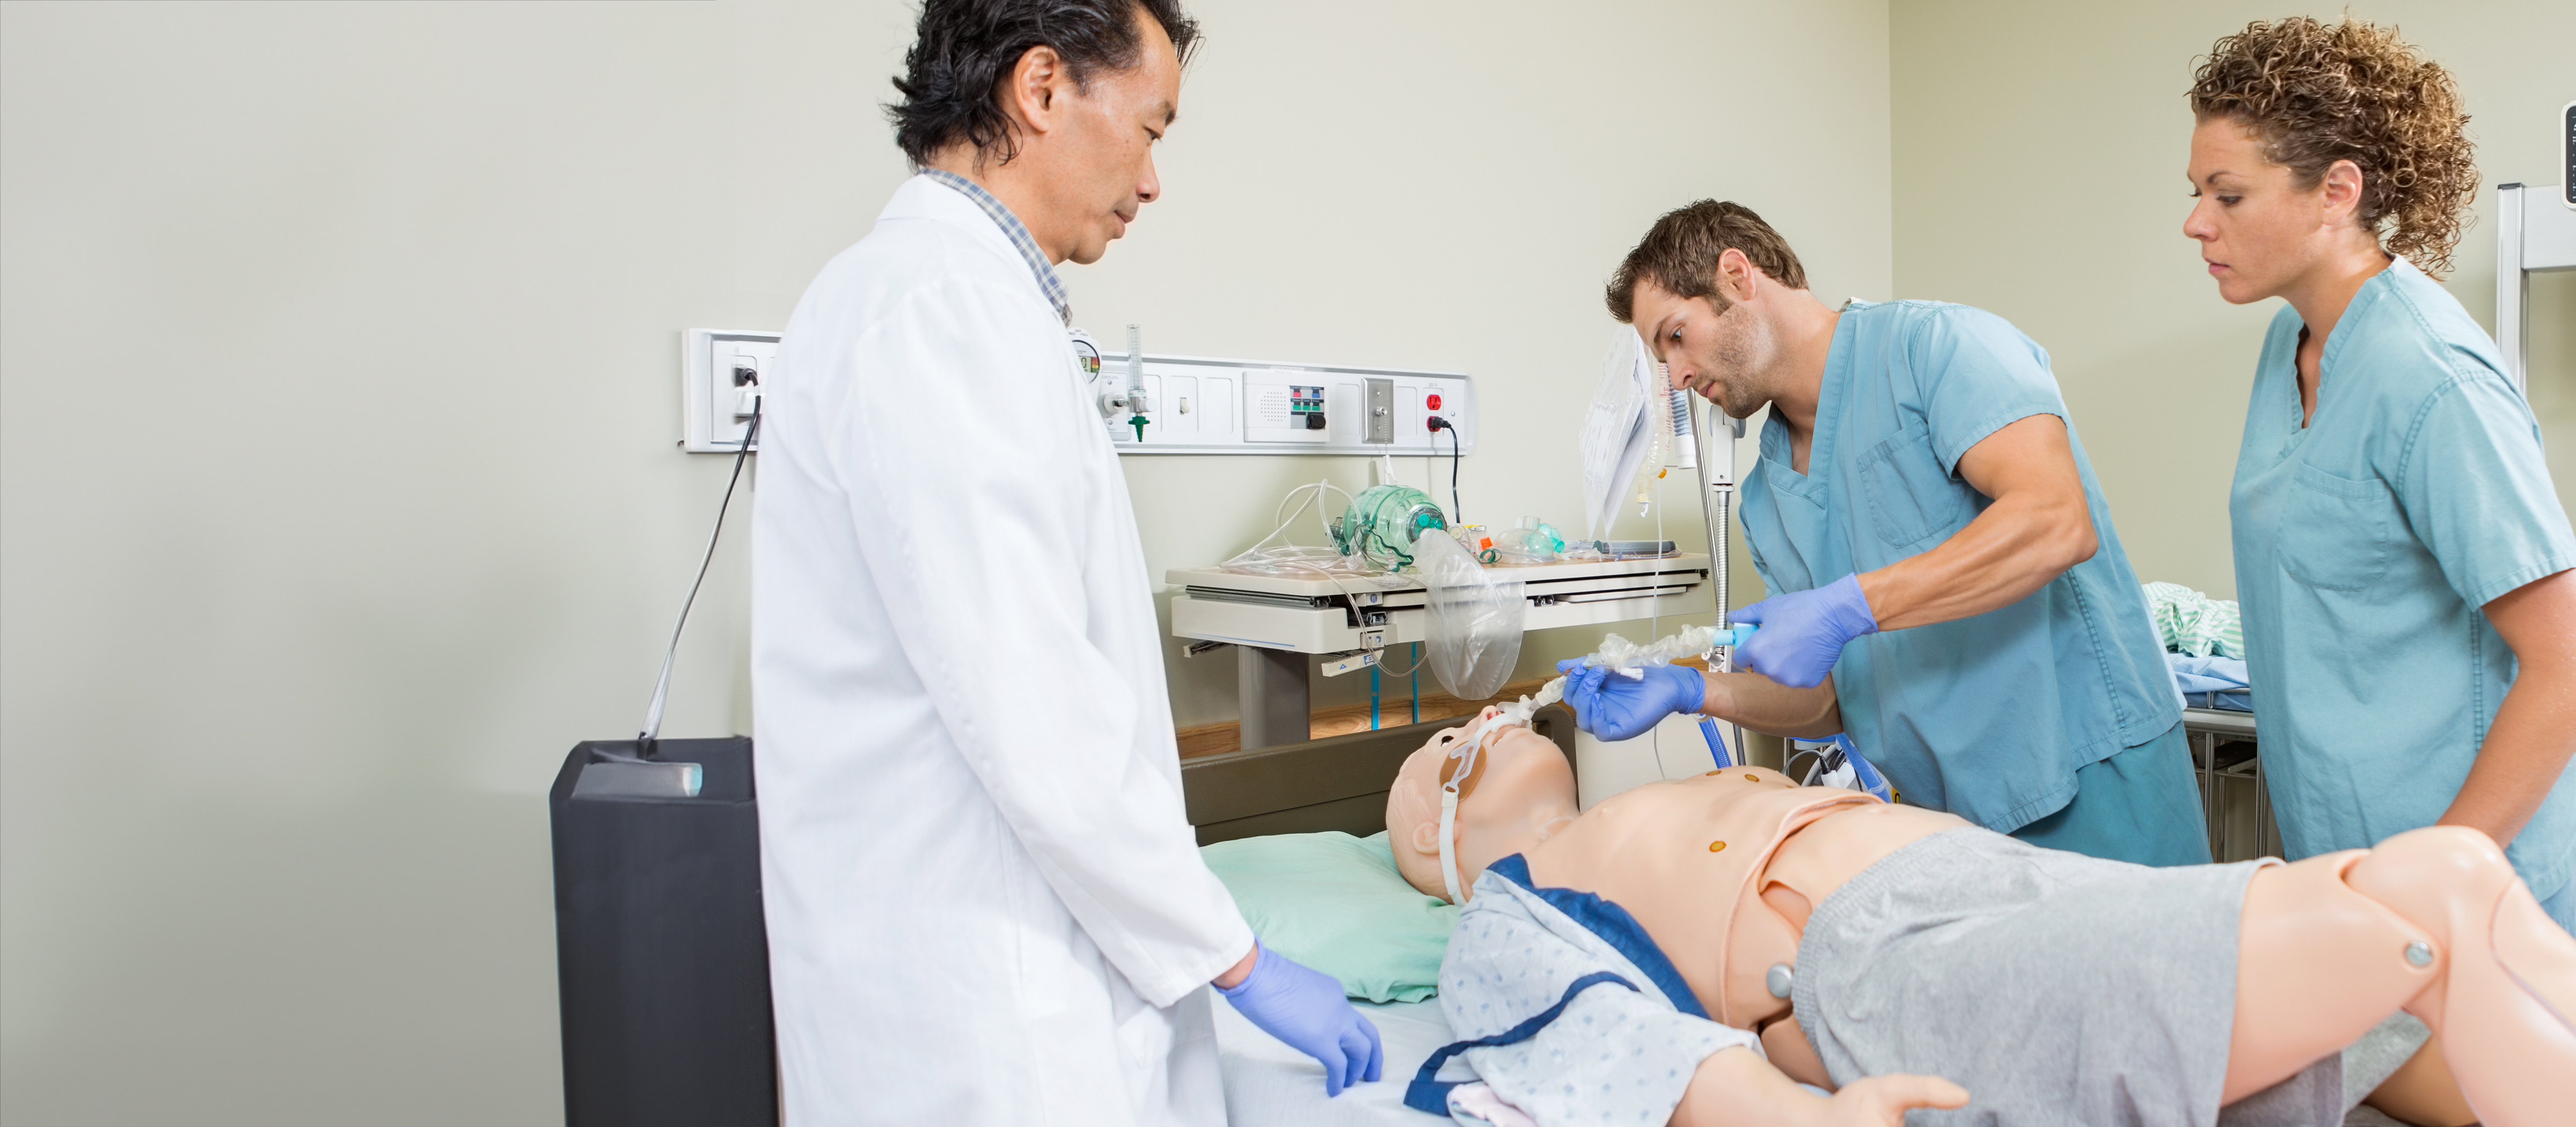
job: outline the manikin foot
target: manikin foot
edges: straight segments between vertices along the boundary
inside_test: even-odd
[[[2441,1036],[2445,1059],[2471,1107],[2489,1127],[2523,1127],[2566,1122],[2576,1105],[2576,940],[2547,917],[2489,838],[2461,827],[2430,827],[2389,838],[2352,865],[2344,876],[2350,887],[2428,932],[2433,939],[2408,943],[2390,956],[2432,973],[2431,984],[2404,1006]]]

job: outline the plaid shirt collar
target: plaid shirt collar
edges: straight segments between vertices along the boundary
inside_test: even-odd
[[[1069,301],[1066,288],[1030,232],[1009,208],[981,186],[966,178],[940,169],[922,168],[920,174],[956,190],[972,202],[993,220],[1027,263],[1044,295],[1065,322],[1070,323]]]

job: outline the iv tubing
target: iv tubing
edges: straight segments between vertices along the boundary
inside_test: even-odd
[[[1139,326],[1130,323],[1127,327],[1128,359],[1128,389],[1131,395],[1143,391],[1143,370]]]

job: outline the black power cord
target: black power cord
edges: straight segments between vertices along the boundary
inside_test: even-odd
[[[682,608],[657,682],[644,727],[639,733],[639,749],[648,759],[653,753],[677,648],[695,599],[711,566],[713,556],[719,543],[727,511],[760,426],[766,399],[764,395],[754,399],[754,409],[747,423],[702,563]]]
[[[1450,516],[1452,525],[1464,526],[1458,490],[1459,442],[1456,425],[1437,415],[1428,418],[1427,427],[1434,431],[1447,431],[1451,439],[1452,447],[1453,473],[1452,484],[1453,504]]]

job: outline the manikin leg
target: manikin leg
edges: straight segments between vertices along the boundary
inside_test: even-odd
[[[2237,999],[2222,1103],[2253,1094],[2336,1052],[2399,1007],[2430,1025],[2464,1096],[2486,1125],[2508,1127],[2562,1122],[2576,1098],[2576,941],[2547,918],[2489,838],[2462,827],[2432,827],[2392,837],[2375,849],[2327,855],[2257,873],[2248,888],[2241,937]]]

